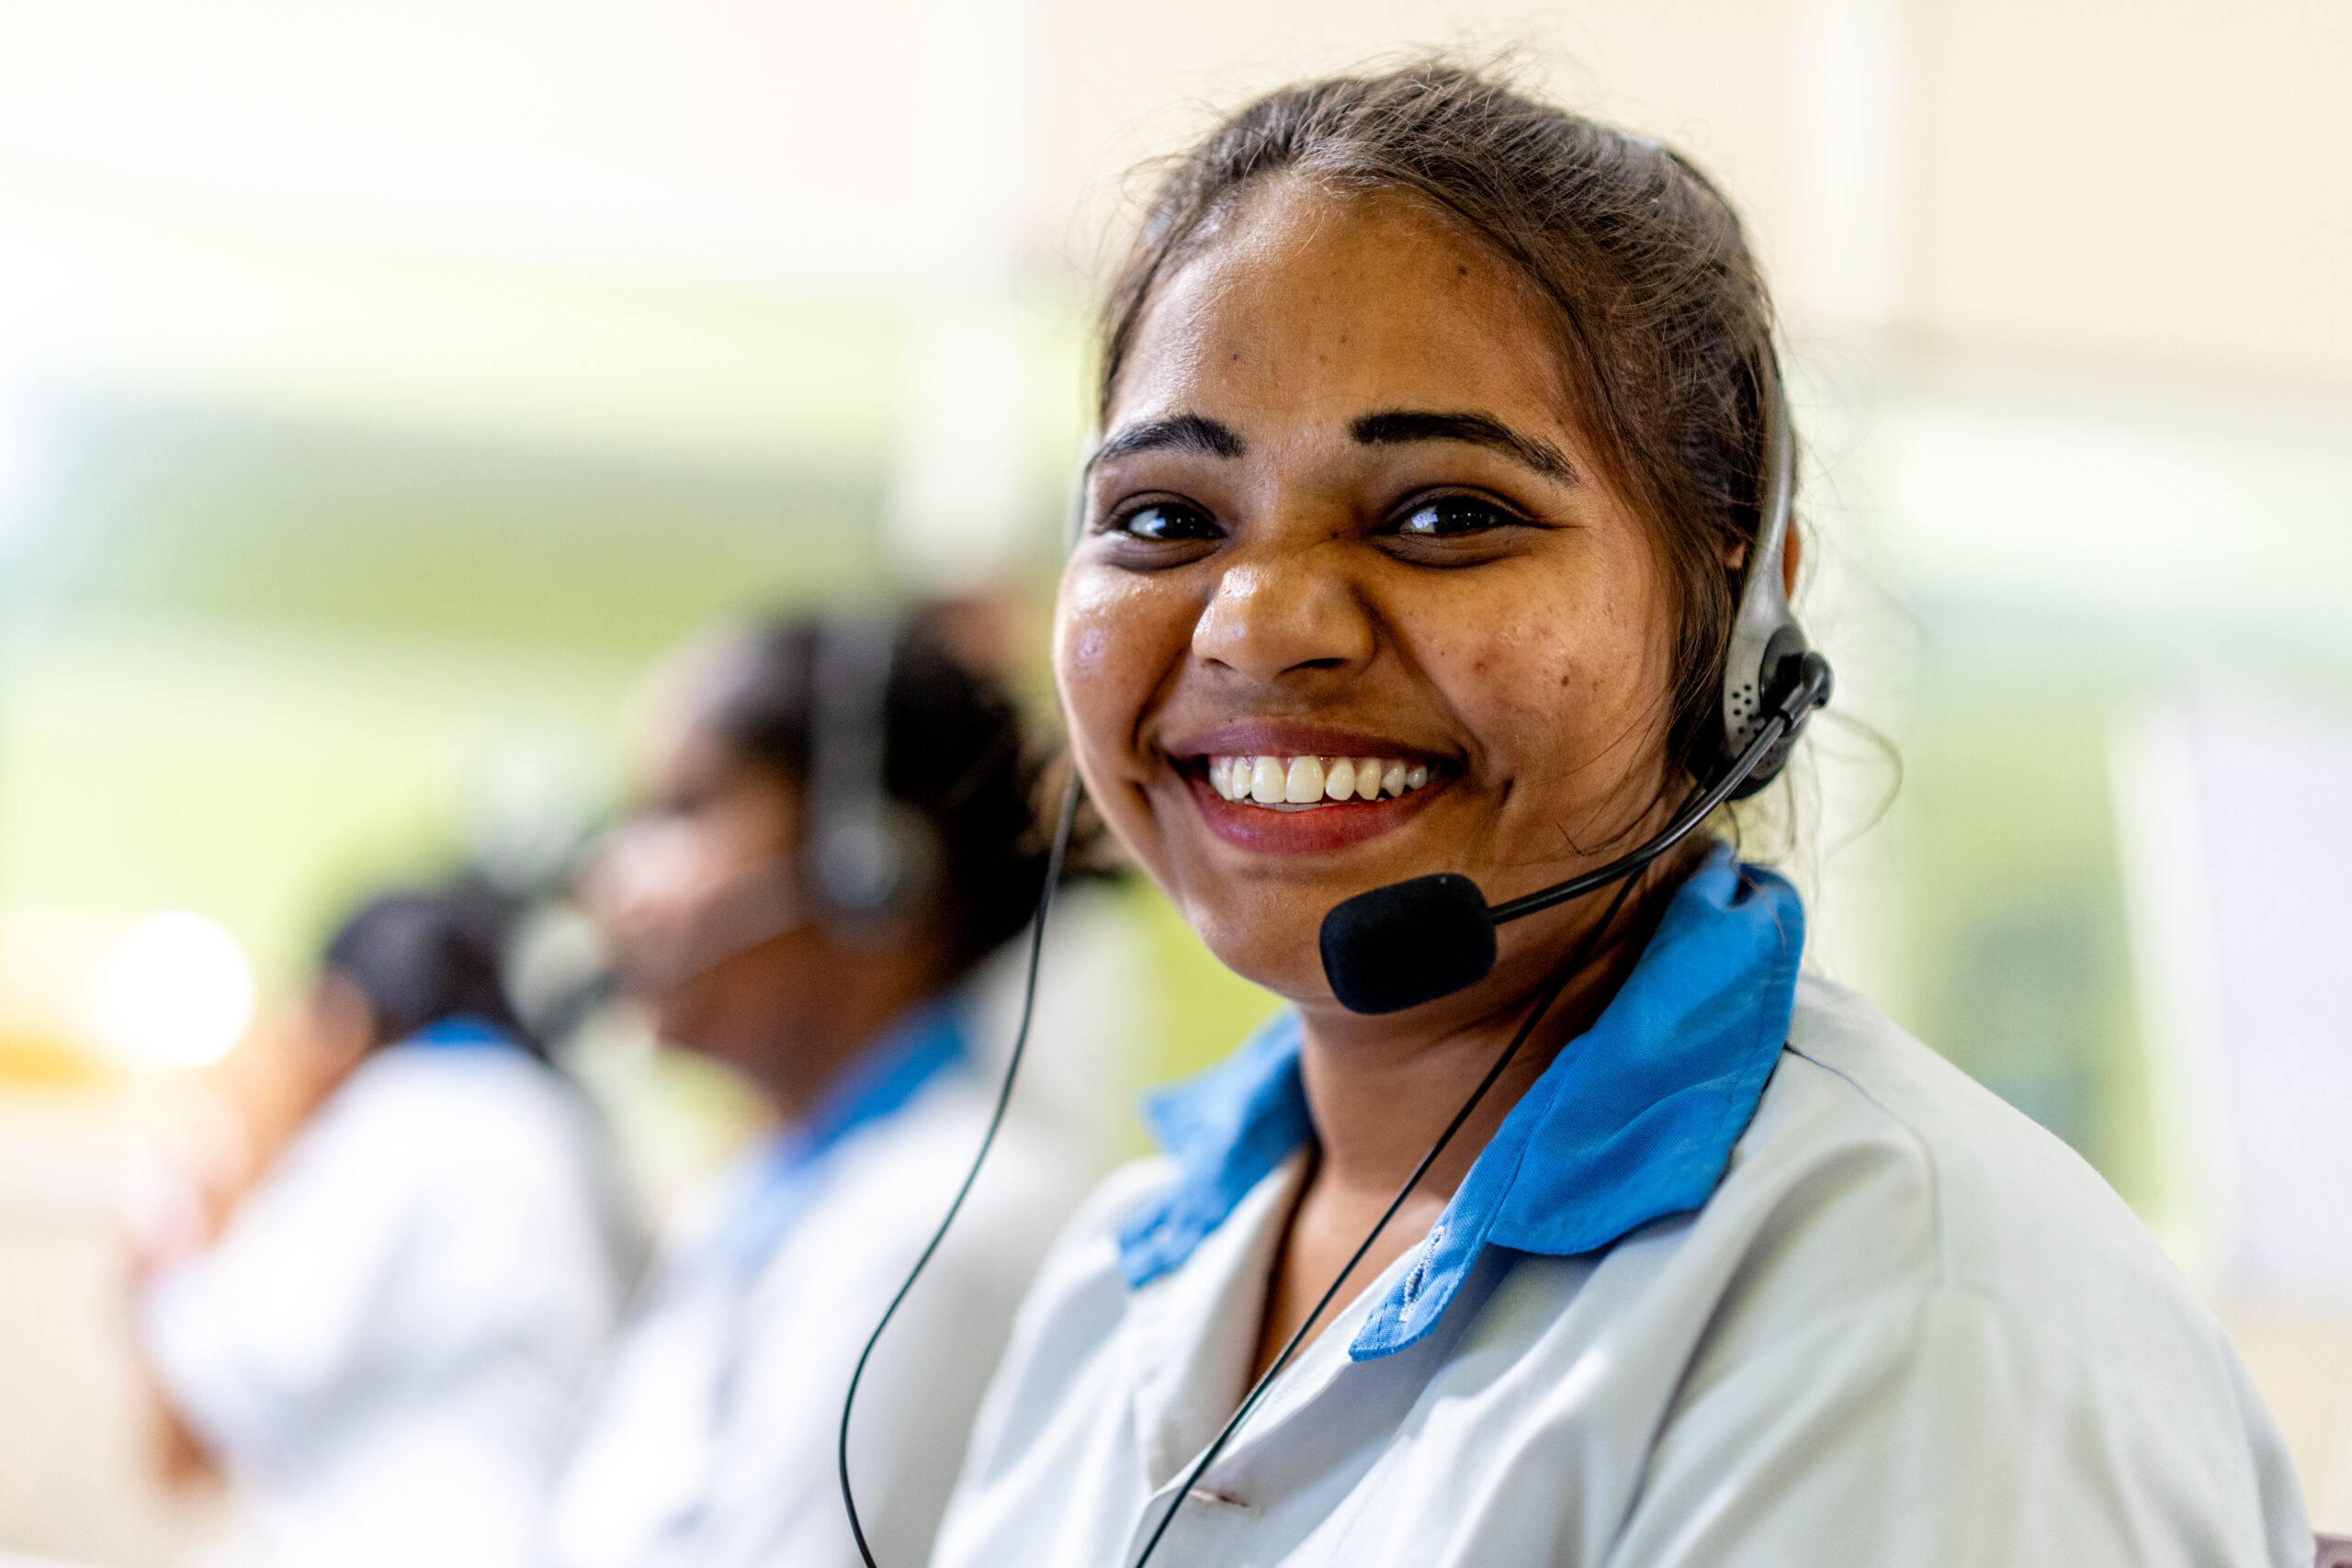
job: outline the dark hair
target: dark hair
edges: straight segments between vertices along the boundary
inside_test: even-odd
[[[891,799],[921,815],[935,834],[941,863],[936,872],[950,930],[950,966],[958,974],[1017,932],[1031,917],[1043,885],[1047,850],[1035,810],[1038,779],[1016,705],[1003,682],[959,656],[943,633],[936,613],[916,613],[899,620],[883,701],[882,788]],[[805,782],[810,774],[815,671],[828,622],[807,615],[757,625],[743,639],[707,718],[716,736],[738,752]]]
[[[543,1055],[539,1043],[521,1021],[505,992],[501,965],[512,911],[509,902],[481,885],[463,881],[436,890],[390,893],[368,899],[345,919],[324,947],[321,967],[350,981],[362,993],[375,1017],[378,1046],[405,1039],[435,1023],[461,1017],[490,1024],[537,1055]]]
[[[1155,286],[1215,238],[1244,191],[1270,176],[1287,173],[1343,195],[1403,192],[1519,269],[1551,308],[1556,354],[1580,422],[1612,477],[1652,525],[1677,598],[1677,674],[1668,730],[1669,756],[1690,773],[1703,773],[1718,739],[1721,677],[1737,582],[1725,557],[1756,537],[1764,457],[1763,400],[1775,382],[1770,304],[1736,212],[1713,185],[1683,156],[1661,145],[1526,96],[1488,74],[1429,62],[1382,74],[1335,78],[1272,92],[1232,116],[1165,174],[1104,304],[1098,402],[1105,417]]]

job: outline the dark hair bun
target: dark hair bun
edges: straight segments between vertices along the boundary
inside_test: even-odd
[[[375,1015],[379,1045],[403,1040],[435,1023],[458,1018],[478,1021],[507,1034],[537,1055],[539,1046],[519,1020],[506,994],[502,974],[504,942],[512,916],[511,903],[481,884],[466,882],[433,891],[390,893],[369,899],[345,919],[324,948],[321,965],[355,984]]]

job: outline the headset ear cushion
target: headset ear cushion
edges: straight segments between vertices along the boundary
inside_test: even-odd
[[[895,801],[884,800],[868,808],[841,812],[812,834],[808,860],[808,876],[820,899],[831,913],[850,922],[887,919],[910,905],[933,885],[939,873],[937,840],[920,813]]]

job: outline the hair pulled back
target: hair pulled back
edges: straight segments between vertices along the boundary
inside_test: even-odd
[[[369,898],[344,919],[323,948],[320,966],[354,985],[369,1005],[377,1046],[404,1040],[435,1024],[461,1019],[494,1027],[536,1055],[545,1056],[544,1046],[514,1010],[503,979],[503,959],[514,911],[513,903],[483,884],[469,880],[424,891],[396,891]]]
[[[1777,383],[1770,300],[1734,209],[1704,175],[1673,150],[1522,95],[1499,79],[1433,62],[1379,74],[1332,78],[1272,92],[1234,114],[1165,174],[1104,304],[1098,412],[1105,417],[1158,283],[1210,243],[1251,187],[1281,175],[1313,181],[1338,196],[1406,193],[1519,269],[1550,308],[1555,356],[1577,408],[1569,410],[1617,484],[1650,524],[1677,603],[1676,681],[1668,729],[1669,755],[1689,773],[1707,771],[1719,738],[1720,682],[1740,559],[1757,535],[1764,457],[1764,401]]]

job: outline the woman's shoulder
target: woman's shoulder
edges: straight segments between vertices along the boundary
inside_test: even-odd
[[[1125,1163],[1102,1178],[1074,1208],[1037,1267],[1023,1309],[1023,1318],[1034,1333],[1040,1323],[1058,1325],[1047,1337],[1065,1345],[1102,1337],[1123,1315],[1128,1289],[1121,1267],[1119,1235],[1122,1226],[1137,1209],[1175,1178],[1173,1161],[1156,1156]],[[1073,1339],[1069,1336],[1080,1321],[1091,1326]]]
[[[2052,1134],[1982,1087],[1851,991],[1810,976],[1800,983],[1786,1047],[1722,1186],[1695,1228],[1742,1231],[1761,1257],[1785,1257],[1850,1302],[1935,1293],[1963,1299],[2032,1335],[2112,1355],[2142,1352],[2206,1360],[2223,1342],[2221,1330],[2136,1215],[2086,1162]]]
[[[492,1045],[456,1047],[401,1043],[378,1049],[360,1063],[319,1113],[318,1137],[363,1157],[368,1150],[380,1150],[390,1163],[457,1179],[480,1176],[484,1169],[540,1171],[566,1182],[595,1158],[595,1123],[582,1096],[551,1067],[516,1048]]]
[[[942,1076],[899,1111],[854,1130],[825,1156],[806,1212],[795,1222],[770,1268],[785,1280],[820,1265],[847,1292],[893,1287],[929,1244],[971,1168],[992,1107],[985,1087],[961,1073]],[[1019,1297],[1049,1244],[1086,1190],[1088,1170],[1056,1133],[1016,1113],[1004,1121],[925,1270],[933,1289]]]
[[[995,1089],[967,1068],[942,1074],[899,1110],[850,1131],[831,1153],[826,1190],[846,1208],[866,1214],[869,1227],[879,1218],[919,1236],[929,1236],[946,1203],[967,1179],[991,1121]],[[947,1243],[949,1250],[985,1235],[988,1247],[1001,1246],[1003,1231],[1027,1232],[1058,1226],[1086,1190],[1089,1169],[1057,1123],[1027,1115],[1017,1104],[998,1127]]]
[[[1116,1272],[1119,1231],[1148,1200],[1163,1192],[1177,1177],[1175,1161],[1160,1154],[1126,1161],[1100,1179],[1076,1208],[1053,1249],[1055,1258],[1085,1259],[1087,1266]]]
[[[402,1039],[371,1051],[356,1066],[347,1082],[387,1102],[403,1096],[546,1099],[561,1094],[562,1086],[555,1069],[516,1044],[484,1037],[445,1042],[424,1038]]]
[[[1030,1254],[1034,1269],[1029,1295],[1033,1301],[1061,1296],[1090,1287],[1125,1289],[1119,1271],[1118,1231],[1124,1220],[1172,1177],[1172,1164],[1158,1156],[1124,1163],[1088,1187],[1068,1191],[1069,1200],[1059,1203],[1049,1245]],[[1067,1163],[1058,1168],[1067,1177]]]
[[[1811,978],[1801,984],[1784,1052],[1724,1179],[1708,1203],[1623,1249],[1644,1311],[1625,1314],[1626,1333],[1673,1332],[1673,1395],[1630,1540],[1672,1535],[1681,1517],[1739,1477],[1758,1561],[1831,1527],[1885,1546],[1874,1561],[2113,1561],[2114,1520],[2169,1499],[2164,1550],[2132,1561],[2280,1561],[2302,1530],[2285,1451],[2222,1330],[2130,1209],[2081,1157],[1849,992]],[[1803,1486],[1780,1485],[1776,1445],[1802,1454]],[[1996,1451],[2021,1456],[2015,1469],[1983,1465]],[[2204,1553],[2178,1550],[2192,1540],[2227,1543]]]

